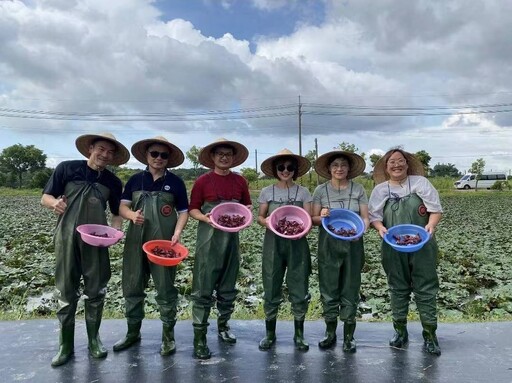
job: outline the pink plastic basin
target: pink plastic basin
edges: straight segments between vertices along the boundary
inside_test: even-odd
[[[80,234],[83,241],[88,244],[92,246],[101,247],[107,247],[112,245],[116,243],[124,237],[124,232],[113,228],[109,226],[105,225],[93,224],[85,224],[77,227],[76,229]],[[106,237],[100,237],[106,235]]]
[[[270,214],[269,219],[269,227],[272,232],[281,237],[289,239],[298,239],[304,236],[308,233],[311,228],[312,224],[311,216],[307,212],[307,211],[300,207],[292,205],[286,205],[280,207],[276,209]],[[304,229],[302,232],[292,235],[284,234],[279,232],[276,228],[278,226],[278,222],[284,218],[288,221],[295,221],[303,225]]]
[[[227,232],[237,232],[249,226],[252,222],[253,217],[250,209],[244,205],[234,202],[224,202],[214,207],[211,211],[210,219],[214,227],[220,230]],[[229,227],[223,226],[218,222],[219,218],[224,215],[233,216],[241,216],[245,217],[245,221],[241,226],[235,227]]]

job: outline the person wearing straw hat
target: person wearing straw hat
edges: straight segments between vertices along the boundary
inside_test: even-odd
[[[132,145],[131,152],[138,161],[147,166],[146,169],[134,175],[128,180],[121,197],[120,215],[130,221],[127,232],[124,249],[123,258],[122,289],[125,302],[125,313],[128,329],[126,335],[112,346],[114,351],[121,351],[140,341],[141,337],[140,331],[144,313],[145,289],[151,276],[157,293],[155,299],[158,305],[163,326],[160,354],[163,356],[172,354],[176,351],[174,332],[177,311],[178,291],[175,285],[176,267],[166,267],[149,262],[141,247],[146,241],[159,239],[170,240],[173,244],[180,241],[181,234],[188,220],[188,198],[185,184],[182,179],[168,170],[184,163],[184,154],[180,149],[161,135],[153,138],[140,140]]]
[[[373,175],[376,185],[371,194],[369,202],[370,222],[382,238],[386,235],[387,229],[400,224],[414,224],[424,227],[432,237],[419,251],[411,253],[399,252],[393,249],[383,240],[381,247],[383,268],[387,276],[391,302],[392,316],[395,333],[389,343],[393,347],[403,348],[408,342],[407,320],[411,295],[413,292],[423,329],[424,349],[429,354],[440,355],[441,351],[436,334],[437,322],[436,298],[439,288],[439,284],[436,268],[438,249],[434,236],[435,229],[442,217],[442,208],[438,192],[424,176],[423,164],[413,155],[399,148],[392,148],[375,164]]]
[[[233,311],[237,291],[235,287],[239,269],[240,261],[238,232],[225,232],[214,228],[209,217],[212,208],[222,202],[230,201],[237,202],[252,208],[252,204],[246,179],[230,170],[243,163],[248,158],[248,151],[245,146],[237,142],[221,138],[201,149],[198,157],[199,163],[212,170],[196,179],[191,192],[189,211],[190,216],[199,221],[198,226],[196,247],[191,296],[194,333],[194,356],[199,359],[207,359],[211,357],[206,338],[210,312],[215,302],[218,312],[218,335],[221,341],[231,344],[236,343],[236,338],[230,330],[228,323]]]
[[[122,165],[129,160],[130,155],[127,149],[109,133],[79,135],[75,143],[78,150],[87,160],[74,160],[61,162],[54,171],[44,189],[41,201],[42,205],[54,211],[58,216],[54,239],[56,263],[55,280],[57,292],[56,297],[59,303],[57,314],[60,324],[59,351],[52,360],[52,366],[58,366],[67,363],[74,353],[75,315],[80,294],[80,280],[83,275],[85,303],[85,318],[88,337],[88,346],[90,355],[95,358],[103,358],[107,356],[107,351],[103,346],[99,335],[99,331],[107,286],[111,273],[108,249],[103,247],[95,247],[84,243],[75,228],[82,224],[107,224],[106,209],[107,203],[112,214],[111,225],[120,231],[123,219],[119,215],[119,207],[122,190],[121,180],[107,169],[108,165]]]
[[[295,347],[301,351],[307,351],[310,347],[304,339],[304,322],[310,301],[309,286],[309,276],[311,272],[311,262],[309,246],[306,236],[296,240],[283,238],[273,233],[269,228],[269,215],[277,208],[284,205],[293,205],[303,207],[311,216],[311,194],[307,188],[297,185],[294,181],[308,171],[311,165],[307,158],[294,154],[289,149],[283,149],[275,155],[265,160],[261,165],[261,169],[264,174],[277,179],[277,183],[263,188],[258,199],[259,204],[258,223],[266,229],[263,245],[262,270],[264,293],[264,305],[266,334],[259,344],[260,350],[268,350],[275,344],[276,338],[275,334],[278,310],[282,300],[282,286],[286,274],[286,281],[291,308],[294,318],[294,339]]]
[[[326,325],[325,337],[318,344],[321,349],[329,349],[335,345],[337,338],[336,333],[338,318],[344,322],[343,331],[343,352],[356,352],[356,343],[354,337],[357,309],[360,295],[361,273],[365,261],[364,244],[363,237],[348,241],[336,239],[325,230],[321,223],[323,217],[330,216],[330,209],[341,208],[350,210],[359,214],[365,223],[365,231],[369,226],[368,201],[366,192],[362,185],[352,180],[364,172],[366,164],[363,158],[355,153],[338,150],[334,150],[320,156],[315,163],[315,172],[329,181],[318,186],[313,193],[313,224],[319,225],[318,257],[319,286],[323,311],[323,315]]]

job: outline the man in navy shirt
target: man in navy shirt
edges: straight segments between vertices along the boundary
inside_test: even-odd
[[[130,221],[124,249],[122,285],[128,329],[126,336],[114,344],[114,351],[121,351],[140,341],[141,324],[144,317],[144,307],[145,289],[151,276],[157,292],[156,299],[160,312],[160,316],[163,324],[162,341],[160,352],[163,356],[175,353],[174,327],[176,322],[178,291],[174,285],[177,267],[162,266],[149,262],[141,247],[146,241],[158,239],[170,240],[174,243],[179,242],[181,234],[188,220],[188,199],[185,185],[182,179],[172,173],[167,169],[180,165],[185,160],[182,151],[162,136],[136,142],[131,149],[135,158],[147,166],[145,170],[134,175],[128,181],[122,195],[120,211],[121,216]]]
[[[120,179],[107,169],[107,165],[120,165],[126,163],[130,156],[128,150],[109,133],[82,135],[76,139],[76,147],[88,160],[64,161],[57,166],[44,189],[41,201],[42,205],[54,211],[58,216],[54,240],[56,261],[55,281],[57,290],[56,296],[59,302],[58,318],[60,322],[59,352],[52,360],[52,366],[58,366],[67,363],[74,353],[75,315],[80,294],[80,280],[83,275],[85,304],[85,316],[90,356],[103,359],[108,354],[100,341],[99,332],[107,286],[111,273],[108,249],[104,247],[95,247],[84,243],[75,228],[82,224],[107,224],[105,211],[108,203],[112,216],[111,225],[117,229],[121,229],[122,219],[119,215],[119,208],[122,186]]]

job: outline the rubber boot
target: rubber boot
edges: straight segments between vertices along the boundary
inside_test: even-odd
[[[335,344],[337,340],[336,330],[337,328],[337,320],[332,321],[332,320],[327,321],[326,319],[325,324],[326,322],[326,327],[325,336],[318,344],[319,348],[324,349],[328,349],[332,348]]]
[[[354,338],[354,334],[356,326],[356,323],[350,323],[346,322],[344,323],[343,332],[343,351],[349,353],[355,353],[356,351],[356,343]]]
[[[103,345],[100,338],[99,333],[99,327],[101,322],[94,321],[90,321],[86,320],[86,326],[88,338],[88,347],[90,355],[94,358],[101,359],[107,356],[108,352]]]
[[[218,335],[220,339],[224,342],[232,344],[236,343],[236,339],[235,335],[231,332],[230,333],[230,328],[227,322],[228,321],[219,320],[218,323]]]
[[[142,322],[137,322],[135,323],[128,323],[128,329],[126,334],[124,338],[120,339],[119,341],[114,344],[113,349],[115,352],[124,350],[141,341],[141,336],[140,331]]]
[[[265,321],[266,330],[266,334],[264,338],[259,342],[259,349],[264,351],[268,350],[275,344],[276,338],[275,332],[277,319],[275,317],[274,319],[268,320]]]
[[[194,342],[193,340],[194,347],[194,357],[198,359],[208,359],[211,357],[211,353],[207,345],[207,338],[206,340],[207,329],[206,327],[202,328],[198,328],[194,327]]]
[[[169,324],[163,324],[162,339],[161,349],[160,354],[163,356],[174,354],[176,352],[176,348],[174,334],[174,329],[176,321],[173,321]]]
[[[424,349],[427,353],[439,356],[441,355],[441,351],[436,334],[437,324],[422,324],[423,328],[422,334],[424,339]]]
[[[74,353],[74,337],[75,329],[73,325],[68,327],[61,327],[59,337],[59,348],[58,352],[52,359],[51,366],[55,367],[62,365],[66,363],[70,360]]]
[[[293,339],[295,344],[296,349],[300,351],[304,351],[304,352],[309,350],[309,345],[304,339],[304,320],[295,320],[294,322],[294,326],[295,330],[294,337]]]
[[[394,320],[393,325],[395,330],[395,334],[389,342],[390,346],[398,348],[402,348],[406,346],[408,342],[407,320]]]

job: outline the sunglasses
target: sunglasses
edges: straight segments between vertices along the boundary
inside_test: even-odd
[[[295,171],[295,167],[292,165],[288,165],[286,166],[282,164],[281,164],[277,166],[277,170],[280,172],[282,172],[286,169],[289,172],[293,172]]]
[[[169,158],[169,153],[165,152],[152,151],[148,153],[152,156],[151,157],[155,159],[159,157],[159,155],[161,159],[166,160]]]

